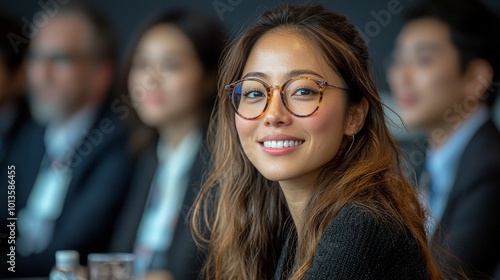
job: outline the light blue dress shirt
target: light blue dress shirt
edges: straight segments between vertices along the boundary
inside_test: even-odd
[[[474,135],[484,123],[488,120],[489,116],[487,108],[483,106],[477,110],[467,119],[463,123],[444,144],[437,149],[429,151],[426,160],[426,169],[429,174],[431,181],[427,195],[427,206],[430,210],[435,220],[431,219],[427,221],[427,227],[431,237],[436,227],[436,222],[440,221],[447,203],[450,192],[457,175],[458,164],[466,146]]]
[[[86,107],[62,124],[49,124],[45,132],[45,155],[35,181],[27,202],[26,208],[20,210],[18,217],[19,232],[18,245],[18,252],[25,256],[37,253],[43,252],[52,240],[55,222],[63,211],[63,207],[67,192],[72,176],[72,174],[69,161],[73,152],[77,147],[78,143],[85,137],[95,118],[96,113],[93,108]]]

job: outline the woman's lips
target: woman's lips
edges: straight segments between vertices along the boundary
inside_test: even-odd
[[[149,92],[145,97],[145,101],[150,104],[160,104],[164,103],[165,99],[163,95],[164,94],[162,94],[158,92]]]
[[[416,104],[417,98],[413,96],[401,96],[397,98],[397,103],[402,107],[410,107]]]
[[[302,139],[287,135],[279,134],[277,135],[269,135],[260,139],[259,142],[264,152],[265,152],[271,155],[284,155],[292,152],[299,148],[305,141]]]

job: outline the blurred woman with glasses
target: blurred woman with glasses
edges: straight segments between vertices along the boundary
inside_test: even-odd
[[[146,279],[197,279],[202,260],[189,231],[186,217],[200,187],[200,182],[208,160],[204,146],[205,133],[216,92],[216,78],[218,62],[225,42],[224,33],[218,23],[212,19],[198,14],[182,11],[169,11],[148,23],[138,35],[136,42],[132,45],[125,69],[123,85],[127,92],[141,122],[154,130],[157,135],[154,141],[140,153],[132,183],[132,188],[113,242],[112,251],[133,252],[136,257],[136,277],[147,275]],[[143,142],[146,137],[144,130],[138,129],[138,139]],[[126,108],[117,106],[116,111],[126,111]]]
[[[218,107],[211,126],[213,168],[200,193],[193,209],[192,223],[195,235],[201,246],[205,246],[207,257],[204,271],[206,279],[331,279],[443,279],[442,272],[431,255],[424,226],[425,214],[410,184],[406,181],[398,164],[399,151],[386,126],[381,101],[369,73],[368,49],[353,25],[344,17],[316,5],[302,6],[284,5],[266,12],[248,29],[232,43],[224,58],[220,72]]]

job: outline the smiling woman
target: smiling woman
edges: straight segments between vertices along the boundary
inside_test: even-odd
[[[283,279],[443,279],[441,271],[430,254],[424,227],[425,213],[417,200],[415,192],[404,178],[398,164],[398,149],[386,126],[381,102],[370,76],[367,48],[354,27],[342,16],[315,5],[298,6],[284,5],[264,13],[257,22],[232,43],[225,56],[220,73],[218,107],[212,121],[213,159],[214,167],[202,189],[193,210],[192,226],[200,244],[207,246],[206,279]]]

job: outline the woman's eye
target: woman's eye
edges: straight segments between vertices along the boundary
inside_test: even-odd
[[[255,91],[251,91],[245,92],[244,96],[247,98],[259,98],[264,97],[264,94],[261,92],[257,91],[253,90]]]
[[[308,96],[316,94],[317,92],[313,90],[306,88],[300,88],[294,91],[293,96]]]

